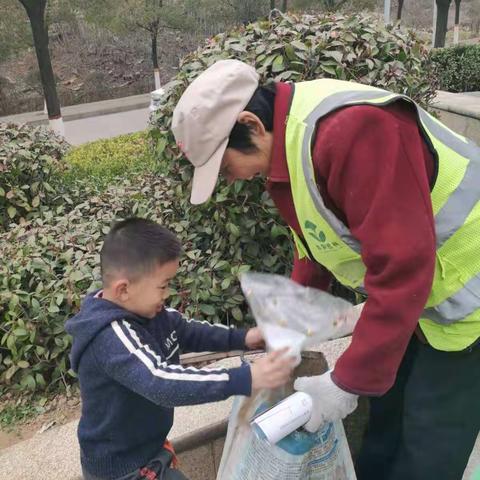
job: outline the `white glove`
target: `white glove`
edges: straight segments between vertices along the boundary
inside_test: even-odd
[[[338,387],[331,379],[331,370],[324,374],[317,376],[305,377],[301,377],[296,380],[294,384],[295,390],[304,392],[308,394],[312,397],[313,403],[312,414],[309,421],[305,424],[304,428],[308,431],[313,433],[326,423],[342,419],[352,412],[357,406],[358,396],[345,391]]]

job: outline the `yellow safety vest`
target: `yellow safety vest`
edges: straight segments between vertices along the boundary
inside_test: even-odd
[[[353,289],[362,289],[366,268],[360,256],[361,245],[348,229],[325,205],[316,184],[311,156],[312,140],[318,120],[336,109],[350,105],[366,105],[383,106],[396,101],[406,101],[416,107],[418,124],[424,139],[438,162],[438,173],[431,195],[436,234],[436,263],[432,289],[420,321],[420,326],[428,341],[434,348],[445,351],[460,351],[472,345],[480,336],[480,148],[474,143],[452,131],[406,96],[365,85],[337,80],[323,79],[295,84],[286,127],[286,154],[294,204],[303,236],[303,241],[293,232],[296,246],[301,258],[306,256],[325,266],[342,284]]]

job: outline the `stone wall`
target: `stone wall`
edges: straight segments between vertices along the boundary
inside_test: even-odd
[[[474,141],[480,146],[480,119],[475,118],[439,109],[433,109],[439,116],[439,118],[443,123],[456,132]]]
[[[445,92],[439,92],[433,105],[434,112],[438,114],[439,118],[443,123],[456,132],[474,141],[480,146],[480,92],[462,93],[457,94]]]

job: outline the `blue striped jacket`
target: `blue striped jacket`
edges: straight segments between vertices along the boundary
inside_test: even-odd
[[[142,466],[160,450],[173,423],[173,407],[223,400],[232,395],[249,395],[251,391],[250,367],[246,364],[233,369],[183,367],[179,365],[179,352],[222,351],[245,348],[245,330],[185,319],[177,310],[166,308],[151,320],[140,317],[107,300],[101,298],[95,293],[87,296],[78,314],[67,321],[66,328],[73,338],[70,359],[73,370],[78,373],[82,400],[82,413],[78,429],[82,466],[90,473],[99,477],[112,479],[127,474]]]

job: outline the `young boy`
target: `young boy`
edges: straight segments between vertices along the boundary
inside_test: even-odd
[[[82,413],[78,429],[83,474],[86,480],[111,479],[186,479],[180,472],[169,468],[172,456],[164,445],[172,425],[175,406],[199,404],[223,400],[232,395],[250,395],[253,389],[274,388],[287,382],[293,367],[292,361],[281,352],[273,352],[250,365],[246,363],[237,368],[185,368],[179,365],[179,351],[224,351],[236,349],[254,349],[263,343],[258,328],[246,330],[184,319],[179,312],[163,305],[169,293],[167,286],[178,270],[181,246],[177,238],[168,230],[149,220],[132,218],[115,224],[106,237],[100,254],[103,289],[87,296],[78,314],[66,322],[66,329],[73,337],[71,356],[72,368],[78,373],[82,399]]]

